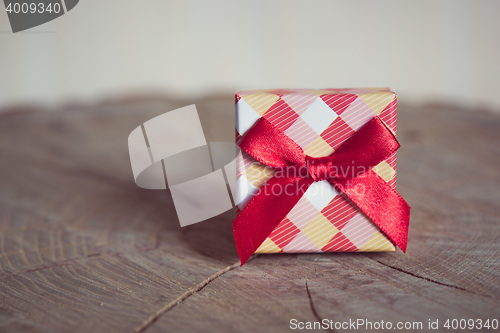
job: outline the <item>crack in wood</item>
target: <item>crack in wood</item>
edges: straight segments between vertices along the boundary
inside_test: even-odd
[[[180,296],[174,300],[168,303],[159,309],[149,317],[138,327],[132,332],[136,333],[143,333],[155,322],[163,315],[184,301],[191,296],[205,288],[208,284],[229,271],[234,269],[240,266],[240,262],[237,262],[221,270],[210,276],[197,285],[189,289],[184,293]],[[253,259],[258,256],[252,256],[247,262]]]
[[[468,292],[470,292],[470,291],[464,288],[454,285],[445,283],[416,274],[409,271],[407,271],[398,267],[390,265],[375,259],[368,257],[370,259],[377,262],[382,265],[390,268],[417,278],[422,279],[429,282],[448,287]]]
[[[308,283],[307,279],[305,285],[307,294],[309,301],[310,308],[314,317],[315,317],[318,322],[322,323],[323,319],[317,312],[312,299],[311,294],[308,287]],[[325,331],[334,333],[336,332],[334,329],[330,328],[326,328]]]

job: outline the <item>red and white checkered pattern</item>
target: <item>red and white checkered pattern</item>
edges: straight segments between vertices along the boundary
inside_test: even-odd
[[[308,156],[318,157],[329,155],[361,127],[375,116],[379,116],[395,134],[397,101],[396,94],[388,89],[366,88],[368,89],[333,89],[311,90],[304,89],[286,90],[250,90],[238,92],[236,96],[236,143],[240,142],[242,137],[260,117],[264,117],[298,144]],[[394,244],[371,220],[343,195],[338,193],[327,181],[314,182],[296,205],[280,223],[255,253],[277,253],[281,252],[300,253],[306,252],[387,251],[395,251]],[[237,166],[239,209],[243,208],[273,174],[274,170],[260,163],[244,152],[238,159]],[[396,152],[373,169],[391,186],[396,188]]]

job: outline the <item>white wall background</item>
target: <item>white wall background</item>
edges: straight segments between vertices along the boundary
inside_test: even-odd
[[[401,99],[416,102],[424,102],[437,99],[500,109],[500,1],[471,0],[467,1],[361,1],[298,1],[294,0],[236,1],[94,0],[80,0],[79,5],[62,17],[24,33],[11,34],[5,11],[0,11],[0,107],[20,102],[60,102],[70,99],[88,100],[139,91],[195,95],[254,87],[330,87],[389,86],[397,90]]]

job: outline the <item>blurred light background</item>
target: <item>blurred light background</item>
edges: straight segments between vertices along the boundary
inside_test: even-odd
[[[21,103],[56,103],[71,100],[90,100],[136,93],[159,93],[183,97],[207,95],[213,93],[230,93],[241,88],[307,87],[335,87],[389,86],[398,91],[400,100],[410,103],[447,102],[460,105],[471,105],[500,110],[500,1],[395,1],[299,1],[293,0],[241,1],[81,0],[75,9],[56,20],[22,33],[12,34],[5,11],[0,12],[0,107]]]

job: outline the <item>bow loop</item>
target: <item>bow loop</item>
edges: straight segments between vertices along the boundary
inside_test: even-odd
[[[244,150],[261,163],[274,168],[283,168],[293,166],[305,165],[305,156],[302,148],[287,136],[277,129],[268,121],[264,118],[260,118],[246,134],[240,144],[240,148]]]

